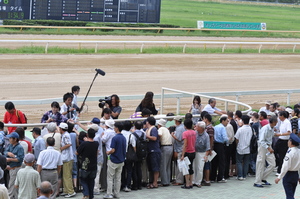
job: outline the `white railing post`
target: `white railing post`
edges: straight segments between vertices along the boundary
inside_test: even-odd
[[[235,104],[235,111],[238,110],[238,104]],[[236,95],[236,100],[238,103],[239,97],[239,95]]]
[[[176,115],[179,115],[180,113],[180,97],[177,97],[177,104]]]
[[[143,50],[144,44],[143,42],[140,49],[140,53],[143,53]]]
[[[45,54],[49,53],[48,52],[48,48],[49,42],[47,42],[45,49]]]
[[[183,53],[187,52],[186,51],[186,43],[183,48]]]
[[[162,88],[161,98],[160,111],[161,116],[163,114],[164,104],[164,88]]]
[[[228,109],[228,101],[225,101],[225,110],[227,113]]]
[[[95,53],[97,53],[98,47],[98,43],[96,41],[95,49]]]

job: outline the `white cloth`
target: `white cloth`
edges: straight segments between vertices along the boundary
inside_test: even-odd
[[[160,137],[160,141],[161,145],[171,145],[172,143],[172,137],[169,131],[166,127],[160,127],[158,130],[158,134]]]
[[[248,125],[243,125],[242,127],[238,129],[236,134],[235,137],[237,140],[238,138],[237,153],[241,155],[246,154],[250,154],[250,144],[251,138],[253,133],[251,127]]]
[[[101,137],[102,141],[105,145],[106,149],[106,151],[110,151],[111,149],[110,144],[111,146],[111,141],[112,139],[116,134],[114,130],[110,128],[109,128],[105,130],[103,136]]]
[[[74,159],[72,145],[70,135],[68,132],[64,132],[62,135],[61,142],[61,147],[65,147],[63,146],[68,145],[70,144],[71,146],[61,151],[62,157],[62,161],[64,162],[68,162]]]
[[[40,155],[39,156],[37,162],[37,164],[42,166],[42,169],[56,169],[58,165],[59,166],[63,165],[61,154],[51,146],[48,146],[46,150],[41,151]]]
[[[280,126],[279,130],[280,128],[280,133],[287,133],[289,130],[290,134],[292,132],[291,125],[290,121],[287,119],[285,119],[285,120],[281,122]],[[290,137],[290,135],[286,135],[288,136],[279,136],[279,139],[286,140],[288,140]]]
[[[134,147],[136,147],[136,139],[134,135],[131,135],[133,134],[129,131],[123,130],[121,132],[126,139],[126,151],[127,153],[128,145],[128,140],[130,144]],[[130,142],[129,140],[130,137]]]
[[[262,110],[263,111],[267,114],[271,111],[269,110],[267,110],[266,107],[261,107],[259,110],[259,114]]]
[[[293,148],[289,148],[284,159],[282,166],[280,175],[277,177],[280,179],[282,179],[288,171],[298,171],[299,173],[300,167],[300,150],[296,147],[291,147]]]
[[[222,111],[216,107],[213,108],[213,106],[212,108],[210,104],[207,104],[202,111],[202,112],[205,111],[209,113],[207,114],[214,114],[214,111]]]

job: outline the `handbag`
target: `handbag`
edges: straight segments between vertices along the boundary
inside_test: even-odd
[[[126,159],[127,161],[131,161],[134,162],[138,160],[137,158],[136,151],[135,153],[134,149],[130,143],[131,134],[130,134],[128,142],[128,146],[126,155]]]

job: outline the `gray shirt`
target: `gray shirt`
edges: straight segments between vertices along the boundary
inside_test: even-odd
[[[182,135],[185,130],[184,126],[185,125],[181,124],[177,126],[176,125],[175,136],[178,140],[181,140],[179,141],[175,140],[174,145],[174,151],[177,152],[182,152],[182,151],[183,146]]]
[[[197,133],[196,142],[195,146],[196,152],[205,152],[209,150],[210,150],[210,141],[209,136],[206,131],[205,132],[201,134]]]
[[[259,146],[261,146],[267,149],[270,145],[271,147],[272,141],[272,137],[273,139],[274,132],[273,128],[270,127],[270,124],[268,124],[264,126],[260,129],[260,131],[258,145]]]

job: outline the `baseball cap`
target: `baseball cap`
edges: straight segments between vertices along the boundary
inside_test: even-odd
[[[33,132],[34,132],[40,135],[41,133],[41,129],[37,127],[34,128],[30,131]]]
[[[105,125],[109,127],[110,128],[114,128],[114,124],[115,124],[114,120],[109,119],[111,120],[106,120],[105,123]]]
[[[296,142],[299,143],[300,143],[300,139],[296,134],[292,133],[290,135],[290,139],[291,139]]]
[[[277,115],[273,112],[270,112],[266,115],[269,116],[275,116]]]
[[[68,130],[68,125],[67,124],[62,122],[61,124],[60,122],[59,128],[63,129],[64,130]]]
[[[25,162],[29,163],[33,163],[35,160],[35,156],[33,154],[29,153],[25,155],[24,160]]]
[[[10,133],[12,134],[7,135],[8,138],[15,138],[19,139],[19,134],[15,132]]]
[[[226,114],[222,114],[220,117],[220,121],[221,119],[222,118],[227,117],[228,119],[228,115]]]
[[[91,121],[91,123],[98,124],[100,124],[100,119],[96,117],[94,117]]]

